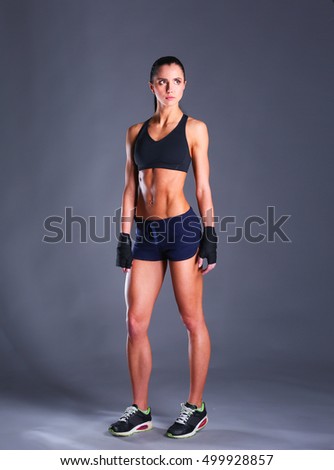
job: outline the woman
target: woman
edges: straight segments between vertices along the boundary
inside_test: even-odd
[[[153,308],[163,282],[168,261],[175,296],[179,311],[188,332],[189,344],[190,388],[187,401],[181,404],[181,414],[167,431],[167,437],[179,438],[190,437],[205,426],[208,421],[205,405],[202,399],[210,358],[210,341],[202,307],[203,276],[213,269],[216,263],[217,239],[214,227],[214,212],[209,182],[208,133],[205,123],[184,114],[179,106],[186,84],[184,67],[176,57],[169,56],[158,59],[152,66],[149,85],[155,97],[155,114],[147,121],[132,126],[127,130],[126,145],[127,154],[124,191],[122,200],[121,231],[118,244],[116,264],[126,273],[125,294],[127,309],[127,355],[133,395],[133,405],[129,406],[118,421],[110,425],[109,431],[116,436],[126,436],[152,428],[151,410],[148,404],[148,387],[152,366],[151,349],[147,333]],[[187,171],[192,161],[196,186],[196,196],[203,225],[185,198],[183,191]],[[136,237],[133,249],[130,236],[133,219],[136,223]],[[202,263],[207,258],[206,269]]]

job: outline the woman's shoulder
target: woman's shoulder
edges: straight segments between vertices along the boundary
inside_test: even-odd
[[[144,125],[146,121],[143,121],[138,123],[132,124],[132,125],[128,127],[128,132],[131,133],[138,132],[142,127]]]
[[[127,132],[127,136],[129,140],[135,140],[146,121],[141,122],[137,123],[136,123],[128,127]]]
[[[207,126],[205,122],[199,119],[197,119],[191,116],[188,116],[187,122],[187,126],[190,132],[198,135],[199,134],[207,134],[208,131]]]

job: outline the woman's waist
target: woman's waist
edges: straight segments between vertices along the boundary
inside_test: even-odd
[[[154,220],[158,220],[167,219],[178,216],[183,215],[189,211],[190,206],[183,193],[175,197],[169,198],[168,196],[160,195],[154,197],[147,194],[145,198],[142,194],[138,199],[135,214],[135,221]]]

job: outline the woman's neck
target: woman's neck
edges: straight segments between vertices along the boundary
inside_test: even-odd
[[[154,121],[157,123],[164,125],[168,125],[169,123],[173,123],[179,120],[183,114],[182,110],[179,107],[175,108],[167,107],[169,108],[158,108],[155,112],[153,116]]]

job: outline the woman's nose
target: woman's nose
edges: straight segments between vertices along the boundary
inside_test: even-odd
[[[171,88],[171,84],[167,84],[167,91],[168,93],[172,93],[173,91],[172,86]]]

